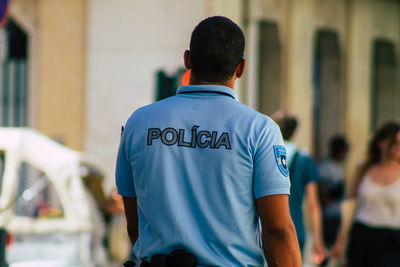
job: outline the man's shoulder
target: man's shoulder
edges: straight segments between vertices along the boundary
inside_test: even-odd
[[[319,164],[317,164],[320,169],[331,169],[335,167],[336,165],[333,160],[332,160],[329,158],[325,158],[319,162],[317,163]]]
[[[137,115],[142,113],[146,113],[156,111],[161,108],[167,105],[168,105],[176,99],[176,95],[160,100],[157,101],[141,107],[136,110],[132,115],[136,114]]]
[[[152,114],[156,115],[159,111],[171,102],[173,101],[175,96],[171,96],[162,100],[157,101],[153,103],[140,107],[133,112],[130,116],[128,120],[128,122],[134,120],[138,120],[142,118],[144,118],[148,119]]]
[[[308,170],[308,175],[312,175],[310,177],[306,177],[311,181],[315,181],[319,180],[319,174],[318,167],[313,157],[308,150],[304,149],[300,149],[298,154],[298,159],[295,166],[299,166],[299,168],[304,170]]]
[[[304,148],[299,148],[301,149],[298,149],[299,156],[306,158],[311,158],[311,154],[310,154],[309,150],[308,150]]]
[[[300,165],[307,166],[311,164],[316,167],[317,167],[316,163],[313,158],[313,157],[307,149],[301,148],[303,149],[298,149],[298,154],[297,159],[298,157],[298,163],[299,161]]]
[[[238,101],[235,103],[236,107],[240,113],[241,114],[246,117],[250,120],[255,122],[259,124],[264,128],[266,127],[269,128],[270,126],[274,126],[278,127],[274,120],[273,120],[268,116],[246,105]]]
[[[256,110],[251,107],[244,104],[238,101],[234,101],[236,102],[233,102],[237,109],[239,109],[243,112],[249,116],[258,117],[266,119],[270,119],[268,116]]]

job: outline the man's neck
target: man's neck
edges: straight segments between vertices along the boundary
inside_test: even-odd
[[[216,85],[225,86],[230,88],[234,91],[235,79],[231,79],[225,82],[210,82],[206,81],[198,80],[194,77],[192,76],[190,79],[190,81],[189,85]]]

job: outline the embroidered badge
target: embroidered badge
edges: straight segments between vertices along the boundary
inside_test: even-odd
[[[287,160],[286,151],[285,147],[280,145],[275,145],[277,146],[273,146],[275,157],[276,162],[281,173],[286,177],[288,177],[289,173],[288,165]]]

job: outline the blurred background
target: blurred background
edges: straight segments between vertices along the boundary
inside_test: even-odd
[[[296,114],[301,124],[295,142],[305,148],[318,160],[326,156],[328,138],[337,133],[345,135],[351,146],[346,166],[346,178],[350,178],[355,166],[363,157],[370,134],[385,120],[400,118],[400,1],[396,0],[169,0],[139,1],[135,0],[1,0],[0,55],[0,125],[33,128],[71,149],[93,156],[104,173],[104,193],[110,196],[114,185],[114,169],[121,128],[133,111],[142,106],[174,94],[184,72],[183,53],[189,46],[191,31],[203,18],[214,15],[224,15],[238,23],[245,32],[247,68],[244,76],[238,83],[236,88],[240,101],[268,115],[280,109]]]

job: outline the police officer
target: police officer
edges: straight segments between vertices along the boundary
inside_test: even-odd
[[[198,266],[266,266],[267,259],[269,266],[301,267],[301,257],[294,226],[289,213],[288,199],[289,189],[288,167],[286,163],[286,152],[279,128],[270,118],[240,103],[234,91],[235,80],[243,75],[245,66],[244,51],[244,35],[240,28],[228,18],[218,16],[208,18],[199,23],[192,33],[189,50],[184,52],[184,62],[187,69],[191,69],[190,85],[180,87],[174,96],[139,109],[133,113],[127,122],[121,138],[116,167],[116,182],[118,191],[123,197],[128,225],[128,233],[132,243],[135,263],[148,261],[156,254],[168,254],[178,249],[187,251],[196,257]],[[259,217],[262,224],[262,238],[259,224]]]

